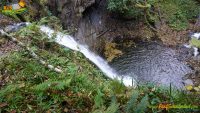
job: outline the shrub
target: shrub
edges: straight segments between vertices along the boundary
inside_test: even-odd
[[[175,29],[179,30],[186,29],[189,23],[189,21],[197,17],[200,13],[200,6],[198,6],[198,3],[194,0],[162,0],[159,4],[160,10],[161,8],[162,15],[165,19],[169,25],[170,26]]]
[[[136,18],[140,16],[141,16],[142,9],[136,7],[137,1],[143,2],[143,0],[108,0],[108,9],[113,12],[119,12],[123,17],[128,18],[134,18],[132,17]]]
[[[111,12],[115,12],[121,14],[123,17],[128,18],[137,18],[141,17],[145,14],[147,17],[148,21],[152,22],[159,21],[160,18],[166,21],[167,24],[174,29],[178,30],[182,30],[187,28],[190,20],[195,19],[200,13],[200,7],[197,2],[196,0],[108,0],[108,8]],[[157,14],[161,13],[160,14],[160,15]]]

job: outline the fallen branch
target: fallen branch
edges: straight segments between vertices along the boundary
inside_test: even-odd
[[[98,38],[102,36],[108,32],[110,30],[108,29],[104,31],[97,36],[95,37]]]
[[[50,69],[58,73],[62,73],[63,71],[61,69],[57,68],[54,66],[49,64],[42,59],[29,47],[22,42],[17,39],[14,37],[10,35],[6,32],[4,30],[0,29],[0,36],[7,37],[8,38],[19,45],[20,46],[26,49],[30,54],[33,58],[39,61],[39,63],[43,65],[49,69]]]
[[[98,35],[94,38],[98,38],[102,36],[107,33],[110,29],[108,29],[106,30],[101,33],[97,34]],[[86,37],[90,37],[92,35],[96,33],[96,31],[88,35],[86,35]]]

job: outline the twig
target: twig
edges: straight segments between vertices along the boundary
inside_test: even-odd
[[[104,31],[97,36],[95,37],[98,38],[102,36],[108,32],[110,30],[108,29]]]
[[[108,29],[104,31],[96,36],[95,38],[98,38],[102,36],[110,30]],[[90,37],[92,35],[96,33],[97,32],[94,32],[90,34],[85,37]]]
[[[10,35],[6,32],[4,30],[0,29],[0,36],[7,37],[11,40],[16,43],[20,46],[26,49],[30,54],[33,58],[39,61],[39,63],[43,65],[49,69],[50,69],[58,73],[62,73],[63,71],[61,69],[57,68],[54,66],[49,64],[42,59],[29,47],[22,42],[17,39],[14,37]]]

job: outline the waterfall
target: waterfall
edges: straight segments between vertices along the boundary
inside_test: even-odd
[[[108,62],[90,50],[88,46],[81,44],[75,40],[72,36],[64,34],[65,33],[55,31],[47,26],[40,26],[40,30],[46,34],[50,38],[55,37],[55,42],[70,49],[81,52],[82,54],[92,62],[108,77],[112,79],[116,79],[122,82],[126,86],[131,86],[136,87],[136,85],[141,82],[150,82],[166,85],[172,83],[177,87],[181,87],[183,86],[182,82],[184,82],[183,78],[186,74],[191,73],[191,69],[183,62],[178,60],[179,53],[177,53],[173,50],[155,42],[142,43],[138,44],[137,48],[127,48],[127,52],[113,61],[109,66]],[[4,30],[7,32],[14,32],[25,26],[29,25],[31,23],[18,23],[13,25],[7,26]],[[194,47],[191,45],[185,45],[185,47],[190,48],[194,48],[194,55],[197,56],[199,52],[198,53],[198,48]],[[200,39],[200,33],[192,33],[190,38]],[[180,55],[183,56],[186,54]],[[136,83],[137,80],[137,84]]]
[[[41,25],[40,30],[47,34],[49,38],[55,35],[53,34],[56,33],[56,35],[55,42],[66,47],[76,51],[82,52],[81,53],[92,62],[108,77],[112,79],[116,79],[120,81],[126,86],[131,86],[136,87],[136,82],[133,78],[133,77],[128,76],[124,76],[117,74],[117,72],[108,65],[107,61],[102,58],[91,51],[90,51],[86,45],[82,45],[75,41],[73,37],[69,35],[64,34],[60,32],[56,32],[48,27],[46,26],[42,26]]]

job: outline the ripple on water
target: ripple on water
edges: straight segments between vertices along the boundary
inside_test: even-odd
[[[126,50],[125,54],[124,54],[118,58],[114,59],[112,63],[111,64],[117,71],[121,75],[127,75],[131,76],[136,79],[137,82],[142,83],[150,82],[167,86],[171,85],[177,88],[183,88],[184,84],[183,85],[184,80],[183,79],[185,75],[190,73],[193,71],[186,64],[177,58],[177,53],[173,50],[164,46],[161,44],[154,42],[145,42],[143,43],[137,45],[139,46],[135,47],[131,47],[127,49]]]

